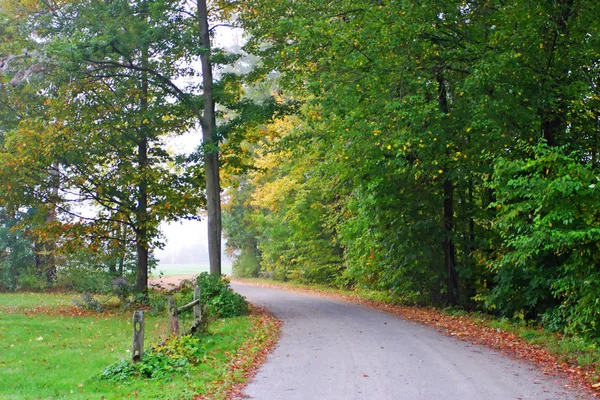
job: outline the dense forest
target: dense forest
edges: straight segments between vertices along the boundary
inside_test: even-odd
[[[600,170],[600,4],[595,0],[352,0],[263,0],[188,2],[172,0],[110,0],[38,1],[0,0],[0,288],[12,290],[39,282],[55,284],[66,270],[136,275],[138,291],[144,291],[152,248],[161,244],[160,222],[195,217],[207,209],[214,233],[220,230],[219,190],[223,187],[223,227],[236,274],[380,291],[396,301],[462,307],[540,323],[547,328],[592,338],[600,338]],[[227,25],[244,31],[247,39],[239,55],[211,46],[209,26]],[[187,158],[170,153],[167,139],[196,127],[202,128],[203,144]],[[221,244],[213,240],[212,255]]]
[[[596,1],[559,0],[439,1],[257,1],[246,1],[239,17],[249,36],[247,50],[259,56],[264,73],[277,70],[280,93],[302,102],[301,111],[254,130],[254,140],[246,140],[252,169],[238,175],[230,186],[224,220],[228,244],[238,257],[233,270],[246,277],[262,273],[280,279],[379,290],[400,301],[483,309],[512,318],[536,320],[549,329],[564,330],[594,338],[600,337],[600,210],[598,153],[600,141],[600,4]]]

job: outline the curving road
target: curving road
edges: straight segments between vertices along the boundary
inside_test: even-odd
[[[244,391],[247,398],[262,400],[295,399],[300,400],[352,400],[357,399],[380,400],[444,400],[448,399],[475,400],[543,399],[548,400],[587,398],[567,390],[562,382],[543,375],[527,364],[506,357],[494,351],[444,336],[435,330],[379,311],[327,298],[237,283],[232,283],[233,288],[253,303],[265,307],[283,322],[281,338],[276,348]]]

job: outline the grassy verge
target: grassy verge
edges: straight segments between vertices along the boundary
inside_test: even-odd
[[[5,399],[104,399],[138,398],[175,399],[225,398],[227,393],[246,380],[253,367],[272,344],[279,325],[272,317],[256,311],[247,316],[218,320],[212,323],[200,341],[204,361],[185,372],[172,375],[167,378],[150,380],[132,379],[117,383],[98,379],[105,366],[130,356],[131,336],[131,312],[114,311],[101,313],[83,312],[72,305],[76,297],[62,294],[0,294],[0,398]],[[164,315],[154,315],[148,313],[146,323],[146,343],[150,345],[166,335],[167,320]]]
[[[351,291],[319,286],[313,286],[287,282],[278,282],[262,279],[239,279],[239,281],[252,284],[268,286],[328,296],[378,309],[423,324],[435,327],[447,334],[466,341],[487,346],[521,359],[538,364],[546,373],[567,375],[572,381],[573,385],[590,390],[592,394],[600,395],[600,349],[597,343],[586,341],[580,338],[565,336],[546,331],[539,327],[526,324],[521,322],[495,318],[490,315],[445,309],[425,308],[399,305],[396,300],[383,293],[372,291]]]

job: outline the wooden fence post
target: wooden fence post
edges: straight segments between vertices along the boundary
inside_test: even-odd
[[[144,334],[145,326],[144,315],[144,311],[135,311],[133,314],[133,337],[132,360],[134,363],[142,360],[144,345]]]
[[[170,334],[173,335],[179,336],[179,327],[178,312],[176,303],[172,297],[168,297],[168,309],[170,317]]]
[[[198,303],[194,305],[193,311],[194,315],[194,322],[198,320],[201,320],[202,316],[202,306],[200,302],[198,302]],[[194,291],[194,295],[193,300],[200,300],[201,296],[201,291],[200,287],[196,284]]]

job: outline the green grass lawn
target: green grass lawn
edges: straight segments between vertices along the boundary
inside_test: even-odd
[[[152,276],[159,276],[161,273],[163,277],[164,276],[186,275],[193,274],[199,274],[202,272],[209,272],[209,264],[172,264],[160,263],[152,273]],[[231,275],[231,264],[224,262],[222,266],[222,273],[227,275]]]
[[[64,306],[73,305],[78,296],[71,294],[54,294],[50,295],[41,293],[0,293],[0,308],[2,307],[24,309],[29,309],[40,305],[45,306]]]
[[[192,399],[195,395],[218,391],[212,398],[223,398],[226,387],[224,383],[243,380],[244,375],[226,378],[233,357],[256,332],[253,326],[257,317],[240,317],[216,321],[209,326],[208,332],[202,336],[201,345],[205,361],[187,371],[162,380],[149,380],[133,379],[117,383],[99,379],[99,375],[105,367],[124,357],[129,359],[132,333],[131,312],[116,311],[109,313],[75,315],[80,310],[72,306],[75,296],[48,294],[0,294],[0,399],[114,399],[129,398],[156,399]],[[166,335],[167,321],[165,315],[157,316],[147,312],[145,338],[147,347]]]

